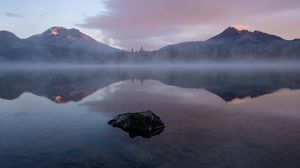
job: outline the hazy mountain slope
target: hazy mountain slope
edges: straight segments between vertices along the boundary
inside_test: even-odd
[[[17,36],[10,32],[5,31],[1,31],[0,34],[0,56],[1,60],[8,61],[28,61],[41,60],[45,60],[50,56],[45,47],[40,45],[34,44],[25,40],[18,38]]]
[[[19,38],[14,34],[10,32],[6,31],[0,31],[0,36],[1,42],[0,40],[0,45],[6,45],[4,44],[10,45],[14,43],[16,43],[20,41],[21,39]]]

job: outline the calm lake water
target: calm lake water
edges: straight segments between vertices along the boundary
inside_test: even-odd
[[[203,69],[130,69],[115,69],[101,68],[87,69],[83,68],[75,69],[20,69],[0,70],[0,168],[57,168],[140,167],[219,168],[300,168],[300,70],[279,70]],[[162,133],[148,139],[140,137],[130,138],[128,133],[118,128],[112,127],[106,123],[116,115],[128,112],[138,112],[150,109],[159,116],[167,126]]]

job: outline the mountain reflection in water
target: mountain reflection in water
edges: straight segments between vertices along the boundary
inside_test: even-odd
[[[249,168],[258,167],[269,167],[276,168],[300,166],[300,89],[300,71],[256,71],[252,72],[236,70],[225,71],[199,70],[145,70],[103,69],[85,70],[76,70],[0,71],[0,167],[41,167],[46,168],[87,167],[198,167],[206,168],[213,167]],[[152,110],[160,117],[166,126],[162,133],[147,139],[140,138],[130,139],[127,134],[120,129],[115,129],[108,125],[108,121],[118,114],[129,112],[143,111],[148,109]]]
[[[0,98],[11,100],[18,98],[22,93],[29,92],[41,96],[46,97],[55,102],[60,103],[73,101],[77,102],[90,95],[100,89],[119,82],[129,80],[133,81],[138,80],[142,85],[144,80],[156,80],[165,84],[185,88],[199,88],[204,89],[212,93],[217,95],[226,101],[230,102],[234,100],[256,97],[276,91],[283,88],[297,89],[300,88],[300,72],[290,71],[270,71],[265,72],[257,71],[252,72],[244,71],[240,72],[230,71],[209,71],[197,70],[183,71],[177,70],[149,70],[115,69],[102,69],[98,70],[87,70],[43,71],[16,71],[0,72]]]

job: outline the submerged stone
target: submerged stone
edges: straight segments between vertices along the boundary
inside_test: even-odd
[[[133,138],[137,136],[141,136],[145,138],[149,138],[153,136],[157,135],[163,132],[165,126],[164,124],[158,116],[151,111],[149,109],[148,111],[132,113],[126,113],[118,115],[108,122],[109,125],[120,128],[125,131],[128,132],[130,137]]]

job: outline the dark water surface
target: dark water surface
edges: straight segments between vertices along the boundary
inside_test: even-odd
[[[0,70],[0,168],[83,168],[106,167],[153,167],[242,168],[300,168],[300,71],[294,70],[263,70],[258,71],[237,69],[223,70],[196,69],[192,70],[168,69],[157,70],[127,69],[79,69],[64,69]],[[120,129],[112,127],[106,123],[117,114],[140,111],[151,110],[157,114],[167,126],[162,133],[149,139],[139,137],[129,138],[128,134]]]

